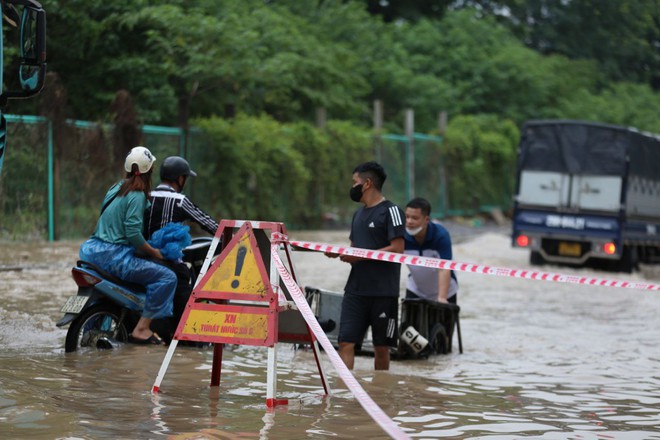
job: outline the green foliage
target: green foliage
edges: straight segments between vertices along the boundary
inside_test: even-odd
[[[73,117],[90,120],[109,120],[108,107],[118,89],[128,89],[135,98],[144,123],[186,126],[189,117],[231,116],[237,113],[256,115],[265,113],[282,122],[312,121],[317,107],[324,107],[330,117],[368,125],[372,99],[381,99],[385,105],[385,120],[389,131],[402,131],[404,109],[415,108],[417,132],[435,132],[438,112],[445,109],[450,115],[496,113],[521,125],[527,118],[562,117],[573,102],[581,105],[582,97],[617,88],[612,79],[650,79],[659,57],[652,43],[658,41],[657,12],[639,0],[632,0],[605,5],[594,2],[548,2],[544,0],[474,0],[462,2],[414,2],[380,5],[330,0],[314,3],[291,1],[226,0],[220,3],[208,0],[158,2],[145,0],[73,1],[64,3],[44,0],[49,16],[49,69],[58,72],[67,86]],[[369,13],[404,17],[409,20],[387,23]],[[508,19],[501,11],[510,11]]]
[[[444,143],[415,142],[416,194],[430,197],[437,208],[468,209],[477,204],[507,205],[512,191],[513,159],[519,128],[527,119],[572,118],[632,126],[660,133],[658,83],[660,20],[656,3],[634,0],[612,2],[528,0],[401,1],[327,0],[309,3],[295,0],[173,0],[166,2],[151,0],[42,0],[48,15],[48,70],[59,74],[68,96],[67,117],[106,122],[113,120],[109,107],[118,90],[125,89],[133,96],[142,123],[184,127],[201,127],[186,151],[201,177],[188,187],[203,207],[219,217],[280,219],[311,227],[320,225],[324,215],[345,222],[355,207],[347,197],[352,167],[365,160],[381,159],[389,175],[384,191],[395,202],[405,204],[408,193],[406,144],[398,139],[375,142],[369,129],[373,99],[384,101],[384,132],[402,133],[405,109],[415,110],[415,132],[438,134],[438,112],[448,111],[449,121]],[[61,154],[59,195],[66,203],[57,218],[64,227],[89,229],[104,189],[118,177],[110,167],[110,135],[103,132],[94,141],[69,133]],[[15,140],[10,132],[5,170],[0,184],[2,215],[45,213],[43,187],[34,188],[21,172],[35,162],[45,171],[44,139]],[[178,139],[159,140],[143,139],[159,158],[178,152]],[[44,111],[43,95],[37,99],[11,102],[8,113]],[[324,131],[311,125],[320,106],[325,109],[329,119]],[[446,170],[449,202],[434,192],[443,185],[442,170]],[[84,170],[75,169],[82,160],[90,165]]]
[[[495,115],[458,116],[448,125],[445,142],[447,176],[449,184],[449,205],[451,209],[478,209],[482,205],[496,205],[505,207],[509,205],[515,177],[515,155],[520,131],[511,120],[504,120]]]
[[[598,93],[593,93],[583,90],[571,100],[567,99],[560,103],[562,113],[565,117],[634,127],[660,134],[660,121],[657,116],[660,112],[660,95],[652,92],[648,86],[642,84],[626,83],[616,83]]]
[[[636,81],[654,85],[657,90],[659,80],[660,56],[658,49],[660,38],[660,11],[657,1],[635,0],[604,1],[598,0],[563,1],[545,0],[477,0],[468,2],[483,5],[489,14],[496,15],[503,11],[507,13],[500,16],[502,22],[530,47],[544,54],[562,54],[573,60],[586,59],[596,60],[600,69],[610,81]]]
[[[31,236],[43,236],[46,229],[45,219],[47,218],[47,197],[46,190],[47,162],[44,158],[46,151],[42,148],[45,131],[30,130],[30,127],[19,124],[10,124],[7,135],[9,141],[6,148],[5,164],[11,165],[3,167],[3,171],[0,177],[0,237]]]
[[[196,191],[196,196],[201,206],[207,206],[221,218],[285,221],[294,225],[312,227],[320,225],[323,215],[327,210],[340,208],[346,205],[351,171],[357,163],[370,155],[370,143],[365,131],[346,122],[332,122],[325,131],[320,131],[307,123],[283,124],[266,115],[253,117],[242,114],[231,120],[214,117],[195,121],[196,125],[204,130],[208,137],[209,148],[198,155],[193,163],[199,175]],[[205,188],[206,194],[200,194],[199,187]]]

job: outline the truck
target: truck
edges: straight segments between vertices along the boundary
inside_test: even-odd
[[[0,174],[3,165],[6,149],[7,122],[4,116],[4,109],[9,99],[22,99],[29,98],[39,93],[43,89],[46,73],[46,14],[40,3],[34,0],[0,0],[0,9],[3,15],[0,21]],[[15,67],[17,85],[5,88],[5,82],[3,77],[6,47],[11,49],[13,45],[17,48],[18,57]],[[18,29],[18,37],[15,45],[6,41],[13,33],[3,31],[4,24]]]
[[[516,179],[512,218],[512,247],[529,249],[531,265],[549,263],[566,264],[578,267],[588,265],[607,270],[631,273],[641,263],[652,264],[660,262],[660,136],[630,127],[576,120],[530,120],[523,125],[517,154]]]

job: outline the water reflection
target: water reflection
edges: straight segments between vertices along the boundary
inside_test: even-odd
[[[534,282],[465,274],[461,276],[462,328],[465,353],[432,358],[427,361],[395,361],[389,373],[373,372],[373,358],[357,357],[355,376],[372,398],[413,438],[562,439],[660,439],[660,321],[660,296],[656,293]],[[290,405],[269,409],[265,406],[267,350],[248,347],[227,347],[223,354],[221,387],[209,387],[213,350],[178,347],[157,395],[149,392],[166,352],[165,348],[124,345],[109,351],[88,350],[67,354],[62,350],[65,332],[55,327],[64,298],[76,291],[67,269],[75,262],[78,244],[58,244],[53,251],[23,249],[35,262],[21,272],[0,272],[0,433],[0,437],[15,439],[133,438],[150,439],[214,439],[383,438],[383,432],[367,415],[336,375],[324,355],[322,360],[333,394],[325,399],[312,352],[284,345],[278,351],[278,398],[289,398]],[[465,260],[507,267],[525,267],[527,255],[510,251],[507,237],[492,235],[456,246],[455,254]],[[347,273],[328,268],[329,259],[308,256],[296,262],[299,278],[305,283],[340,291]],[[320,237],[317,241],[333,243],[337,240]]]

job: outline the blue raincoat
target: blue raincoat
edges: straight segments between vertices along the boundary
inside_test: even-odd
[[[141,285],[146,287],[146,301],[141,317],[155,319],[173,316],[173,298],[177,284],[177,278],[172,270],[156,263],[134,256],[134,250],[145,243],[142,233],[143,215],[148,202],[144,194],[138,191],[130,192],[123,196],[118,196],[121,182],[110,188],[104,199],[104,205],[92,237],[81,245],[79,255],[82,260],[95,264],[111,274],[123,280]]]
[[[173,271],[159,264],[135,256],[133,246],[105,242],[96,238],[90,238],[82,244],[79,253],[80,259],[96,265],[113,275],[123,280],[141,285],[146,286],[146,298],[142,316],[146,318],[156,319],[168,317],[173,315],[173,298],[177,283],[177,278]]]

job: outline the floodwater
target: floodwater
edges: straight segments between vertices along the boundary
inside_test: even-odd
[[[373,358],[357,357],[354,375],[373,400],[412,438],[499,439],[660,439],[660,292],[598,287],[459,273],[463,354],[458,353],[456,339],[453,353],[424,360],[393,361],[389,372],[373,372]],[[269,410],[265,406],[267,349],[242,346],[225,349],[220,387],[209,387],[213,350],[178,346],[158,394],[150,392],[167,348],[122,345],[114,350],[64,353],[65,329],[55,328],[63,302],[77,290],[69,272],[76,260],[78,242],[25,244],[0,242],[0,413],[0,439],[262,439],[383,438],[387,436],[367,414],[339,378],[325,354],[320,358],[329,377],[333,395],[324,398],[312,353],[284,343],[278,347],[278,398],[289,398],[289,405]],[[511,249],[506,230],[462,236],[454,247],[455,260],[502,267],[528,268],[526,252]],[[292,254],[300,284],[341,292],[348,272],[348,264],[308,252]],[[548,271],[660,283],[659,271],[646,268],[643,272],[627,275],[547,266]],[[346,245],[347,232],[293,232],[292,239]]]

